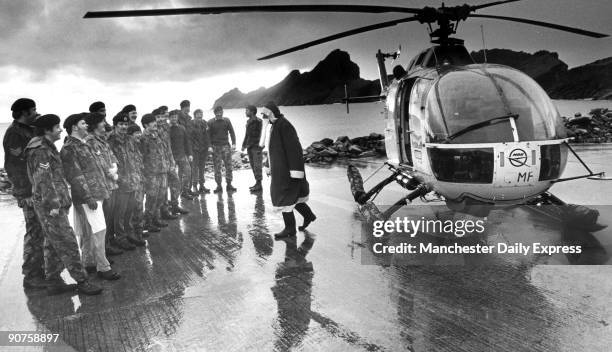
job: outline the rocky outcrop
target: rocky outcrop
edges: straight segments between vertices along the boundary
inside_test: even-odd
[[[583,116],[579,113],[577,113],[572,117],[563,117],[568,134],[568,137],[573,137],[573,143],[608,143],[612,142],[612,111],[604,108],[598,108],[591,111],[588,116]]]
[[[371,133],[370,135],[351,139],[347,136],[340,136],[335,141],[329,138],[325,138],[320,141],[312,143],[309,147],[304,150],[304,162],[332,162],[339,158],[342,159],[371,157],[376,156],[386,156],[383,134]]]

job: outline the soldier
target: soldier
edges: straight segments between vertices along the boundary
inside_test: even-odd
[[[203,120],[203,114],[202,110],[198,109],[194,111],[194,118],[191,131],[191,137],[194,160],[192,164],[192,186],[195,192],[202,194],[203,193],[210,193],[209,189],[205,187],[205,168],[209,153],[208,150],[210,146],[206,121]],[[199,190],[198,187],[198,182],[199,184]]]
[[[46,279],[48,283],[47,289],[48,295],[73,290],[75,285],[66,285],[59,275],[65,266],[71,276],[77,283],[76,288],[81,294],[94,295],[101,293],[102,289],[88,282],[80,258],[79,249],[75,235],[68,221],[67,215],[71,202],[67,183],[64,177],[63,168],[60,155],[54,144],[60,137],[61,133],[59,116],[49,114],[38,117],[33,123],[36,128],[36,136],[31,140],[26,148],[27,171],[28,177],[32,185],[32,202],[42,226],[45,238],[44,250]]]
[[[117,182],[118,178],[118,171],[117,160],[106,139],[106,129],[107,123],[104,117],[101,113],[89,113],[85,119],[88,127],[88,134],[85,141],[90,145],[102,166],[106,176],[107,187],[111,196],[103,201],[103,209],[106,225],[106,234],[105,238],[106,246],[106,255],[110,256],[122,254],[121,250],[111,245],[111,239],[113,243],[115,238],[113,217],[114,203],[116,197],[115,193],[118,188]]]
[[[142,156],[142,139],[141,141],[142,134],[140,126],[130,125],[127,131],[128,135],[133,136],[136,147],[136,152],[134,155],[136,161],[139,166],[135,169],[139,170],[141,182],[137,185],[135,192],[133,201],[134,211],[131,220],[134,236],[138,241],[143,241],[144,233],[143,235],[144,225],[144,197],[145,193],[144,176],[144,166]]]
[[[13,122],[5,132],[3,143],[5,158],[4,166],[13,187],[13,195],[17,200],[18,205],[23,211],[26,227],[26,232],[24,237],[22,273],[24,275],[23,284],[24,288],[46,288],[46,283],[44,279],[43,234],[39,220],[34,210],[32,202],[32,187],[27,176],[27,165],[24,151],[28,143],[34,136],[34,129],[30,126],[37,114],[35,102],[27,98],[19,98],[11,106]]]
[[[165,201],[160,210],[162,219],[176,219],[175,214],[187,214],[190,212],[178,206],[178,199],[180,191],[180,180],[176,171],[176,164],[172,152],[170,136],[169,131],[170,127],[167,121],[169,115],[167,106],[161,106],[158,110],[158,115],[156,116],[156,120],[159,134],[161,139],[164,143],[165,151],[169,161],[169,170],[167,178],[168,187],[170,190],[170,206],[167,205],[167,200]]]
[[[181,180],[181,197],[191,200],[194,197],[190,195],[191,180],[191,170],[190,163],[193,159],[193,155],[190,138],[185,129],[185,127],[179,124],[179,115],[182,113],[178,110],[174,110],[170,112],[170,136],[172,153],[175,161],[178,167],[178,173]]]
[[[107,186],[106,176],[101,164],[97,160],[92,149],[86,142],[87,130],[87,124],[85,118],[87,114],[83,113],[69,116],[65,121],[63,126],[69,135],[64,143],[60,153],[66,179],[70,186],[75,215],[75,232],[80,235],[81,239],[80,243],[83,261],[86,271],[92,273],[97,271],[101,278],[109,280],[116,280],[121,277],[112,270],[105,254],[105,230],[93,232],[84,208],[85,204],[90,210],[96,210],[101,202],[110,197],[110,192]]]
[[[229,193],[237,190],[232,185],[232,151],[235,150],[236,140],[234,130],[230,120],[223,116],[223,108],[217,105],[214,109],[215,117],[208,121],[209,138],[212,145],[215,179],[217,186],[213,193],[219,193],[223,191],[222,186],[222,163],[224,164],[226,173],[226,189]],[[229,143],[228,134],[231,138],[232,144]]]
[[[250,165],[256,182],[250,189],[251,192],[255,193],[263,191],[261,183],[262,179],[262,148],[259,144],[262,130],[262,120],[256,117],[257,109],[254,105],[248,105],[245,110],[245,114],[248,118],[246,128],[245,137],[242,144],[242,153],[247,149]]]
[[[268,102],[262,110],[264,119],[268,119],[272,127],[270,134],[268,150],[269,152],[271,179],[271,199],[273,205],[281,210],[285,226],[283,230],[275,235],[275,240],[296,236],[296,221],[293,212],[294,207],[303,217],[305,222],[299,228],[302,232],[316,217],[307,204],[309,193],[309,185],[305,175],[302,147],[294,127],[284,116],[274,102]]]
[[[126,133],[129,125],[129,119],[127,114],[120,112],[113,119],[114,131],[109,138],[108,142],[118,162],[119,175],[118,182],[118,189],[115,193],[114,208],[113,216],[114,224],[115,239],[112,243],[122,249],[127,250],[135,250],[134,245],[145,246],[145,242],[134,237],[134,230],[131,223],[135,205],[135,192],[142,181],[140,169],[141,165],[137,162],[137,147],[133,138]]]
[[[141,129],[136,122],[138,114],[135,106],[131,104],[124,106],[121,112],[127,114],[129,118],[129,126],[135,126],[135,128],[141,132],[143,131]]]
[[[180,104],[180,111],[179,118],[178,122],[184,127],[191,142],[192,146],[192,151],[194,147],[193,142],[193,137],[192,132],[194,128],[194,121],[190,115],[190,100],[183,100]],[[192,183],[197,182],[197,179],[194,180],[193,173],[194,167],[195,157],[196,156],[192,155],[193,159],[189,161],[189,165],[192,172],[189,176],[190,180],[189,186],[187,192],[191,197],[197,197],[198,195],[197,191],[192,191],[191,186]]]
[[[145,114],[142,118],[142,122],[144,130],[142,138],[142,150],[144,167],[146,200],[145,211],[145,228],[149,232],[159,232],[161,227],[165,227],[169,225],[160,221],[160,208],[167,194],[167,176],[169,169],[169,161],[165,152],[163,143],[157,131],[156,117],[152,114]]]

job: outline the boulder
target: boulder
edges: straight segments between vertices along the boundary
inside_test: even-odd
[[[349,147],[348,152],[352,154],[360,154],[364,151],[361,148],[355,145],[353,145]]]
[[[321,145],[322,144],[326,147],[332,146],[334,142],[332,139],[328,138],[325,138],[320,141]]]

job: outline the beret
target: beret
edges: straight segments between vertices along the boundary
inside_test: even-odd
[[[130,121],[127,113],[123,112],[120,112],[116,115],[113,118],[113,125],[117,125],[120,122],[126,122],[126,123]]]
[[[105,117],[101,114],[96,112],[93,112],[86,115],[85,120],[88,125],[93,126],[98,124],[104,121]]]
[[[47,114],[38,117],[33,121],[32,125],[39,128],[48,129],[60,124],[60,119],[57,115],[51,114]]]
[[[182,112],[181,111],[176,109],[171,111],[170,111],[169,115],[178,115]]]
[[[222,111],[223,109],[223,107],[221,106],[215,106],[213,111],[215,112]]]
[[[85,114],[81,113],[79,114],[74,114],[69,116],[64,120],[63,127],[69,134],[72,129],[72,126],[76,125],[81,120],[85,119]]]
[[[190,106],[190,101],[188,100],[183,100],[182,102],[181,100],[180,107],[183,108],[189,106]]]
[[[137,110],[135,106],[131,104],[124,106],[124,108],[120,111],[127,113],[134,111],[136,111]]]
[[[100,101],[96,101],[90,105],[89,110],[91,112],[97,112],[100,110],[105,108],[105,104],[104,103]]]
[[[18,98],[11,106],[11,111],[21,111],[33,108],[37,105],[35,103],[32,99],[26,98]]]
[[[141,117],[141,122],[143,126],[143,127],[147,124],[151,123],[156,121],[156,119],[155,115],[151,114],[146,114]]]

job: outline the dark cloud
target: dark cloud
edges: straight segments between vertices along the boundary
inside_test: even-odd
[[[96,79],[115,82],[132,81],[185,80],[237,70],[261,69],[286,65],[292,68],[310,67],[333,49],[339,47],[349,51],[354,59],[362,68],[362,74],[372,77],[376,73],[372,56],[377,49],[391,50],[402,43],[405,63],[419,49],[427,46],[425,31],[419,24],[410,24],[335,42],[270,61],[257,62],[255,58],[316,38],[359,26],[402,17],[391,15],[343,14],[247,14],[200,16],[179,16],[159,18],[81,19],[87,10],[99,10],[185,6],[203,6],[201,1],[72,1],[64,0],[42,1],[20,1],[4,0],[0,17],[0,66],[14,65],[30,70],[39,78],[57,69],[65,70],[74,69]],[[545,49],[559,52],[562,59],[573,66],[609,56],[611,51],[610,39],[596,40],[523,25],[485,21],[473,22],[460,26],[460,33],[472,48],[479,49],[481,45],[479,24],[485,24],[488,47],[502,47],[530,51]],[[612,33],[612,24],[608,17],[612,6],[607,0],[587,1],[578,3],[572,0],[523,1],[488,9],[482,13],[521,16]],[[411,1],[412,6],[433,5],[430,1]],[[387,1],[392,5],[407,6],[405,1]],[[243,1],[242,4],[267,3],[264,1]],[[447,1],[448,7],[464,1]],[[240,2],[223,2],[223,5],[236,5]],[[372,3],[363,0],[346,3]],[[211,6],[222,5],[208,2]],[[303,1],[307,3],[326,1]]]

